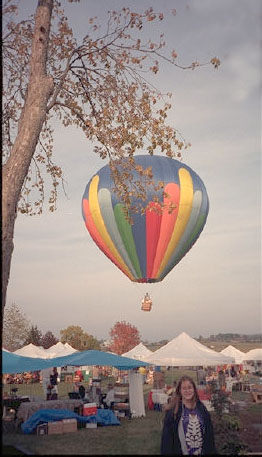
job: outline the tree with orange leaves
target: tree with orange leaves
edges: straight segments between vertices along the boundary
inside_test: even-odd
[[[125,321],[118,321],[110,331],[111,343],[109,347],[109,350],[115,353],[120,355],[127,352],[140,343],[140,334],[137,328],[129,323]]]

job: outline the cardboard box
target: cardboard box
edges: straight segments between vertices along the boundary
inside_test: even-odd
[[[63,419],[63,433],[66,433],[77,432],[77,420],[73,418],[68,418],[70,419]]]
[[[89,428],[97,428],[97,423],[86,423],[86,426],[84,427]]]
[[[48,424],[46,423],[42,424],[41,424],[37,426],[36,433],[38,435],[47,435],[48,433]]]
[[[83,405],[83,416],[97,415],[97,407],[96,403],[87,403]]]
[[[55,434],[63,434],[63,421],[52,421],[48,422],[48,435]]]

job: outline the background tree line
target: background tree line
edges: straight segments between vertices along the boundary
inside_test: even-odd
[[[3,335],[2,342],[3,348],[12,352],[17,350],[30,343],[36,346],[41,346],[45,349],[48,349],[59,341],[49,329],[45,334],[35,325],[33,325],[21,310],[17,304],[13,303],[5,308],[3,324]],[[116,323],[110,331],[110,342],[106,349],[117,354],[121,354],[131,349],[140,342],[140,335],[138,329],[127,322],[124,321]],[[60,331],[60,342],[69,344],[75,349],[80,351],[87,350],[101,350],[103,347],[103,341],[96,338],[92,335],[86,332],[79,325],[71,325]]]
[[[200,335],[198,339],[199,341],[204,342],[221,341],[226,342],[224,341],[233,342],[233,341],[240,342],[262,342],[262,335],[260,334],[249,334],[229,333],[218,333],[220,334],[213,335],[213,334],[208,337],[203,337]]]
[[[37,346],[41,346],[45,349],[48,349],[59,341],[70,344],[75,349],[80,351],[87,350],[101,350],[105,349],[120,355],[128,351],[137,345],[142,341],[141,336],[137,328],[126,321],[116,322],[109,332],[109,341],[107,345],[101,340],[86,332],[79,325],[71,325],[64,329],[60,330],[60,340],[49,330],[44,333],[35,325],[31,324],[29,320],[22,312],[17,304],[14,303],[6,307],[3,322],[3,333],[2,344],[5,349],[13,352],[22,347],[31,343]],[[250,342],[258,343],[262,341],[261,334],[250,335],[234,333],[221,333],[207,337],[200,336],[196,339],[203,344],[207,345],[212,342],[226,342],[231,343],[238,342],[242,343],[246,342]],[[156,342],[143,341],[143,344],[153,351],[158,349],[168,343],[169,340],[163,340]]]

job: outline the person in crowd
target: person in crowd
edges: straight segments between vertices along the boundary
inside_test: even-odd
[[[153,384],[153,378],[154,372],[152,368],[153,367],[150,367],[147,373],[146,382],[148,384]]]
[[[74,380],[73,385],[72,389],[73,387],[73,392],[78,393],[79,393],[79,388],[81,384],[79,383],[81,382],[75,382]]]
[[[173,382],[173,385],[169,388],[166,390],[167,395],[171,397],[174,394],[176,390],[177,385],[177,381],[175,379]]]
[[[58,379],[57,381],[58,376],[57,367],[53,367],[52,371],[50,375],[50,382],[49,382],[47,398],[49,400],[56,400],[58,397],[58,388],[57,383],[58,385]]]
[[[101,388],[99,387],[93,387],[92,392],[92,401],[98,405],[101,403],[101,396],[102,398]]]
[[[38,371],[34,371],[32,374],[32,382],[37,383],[35,382],[39,382],[40,378],[40,372]]]
[[[230,371],[228,367],[226,367],[224,371],[226,377],[229,377],[230,373]]]
[[[74,382],[82,382],[84,378],[82,371],[83,370],[77,369],[75,372],[74,376],[76,381]]]
[[[41,371],[42,385],[44,395],[44,399],[47,400],[47,397],[49,393],[49,389],[48,387],[50,384],[50,376],[53,372],[53,368],[51,367],[47,367],[49,368],[44,369]]]
[[[188,376],[183,376],[178,383],[175,394],[166,408],[161,439],[161,455],[216,455],[213,427],[210,415],[205,406],[199,399],[194,381]]]
[[[102,404],[103,404],[105,408],[110,408],[113,406],[115,399],[115,392],[113,384],[109,383],[108,386],[108,391],[106,395],[107,396],[102,396]]]
[[[86,390],[83,384],[80,384],[79,387],[79,391],[78,391],[81,398],[84,399],[86,394]]]
[[[234,366],[235,365],[232,365],[230,370],[230,374],[232,378],[237,377],[237,372]]]
[[[206,385],[206,370],[203,368],[199,368],[197,371],[197,380],[199,385]]]
[[[219,369],[218,376],[218,380],[219,386],[221,390],[225,390],[226,386],[226,379],[224,371],[221,369],[220,371]]]

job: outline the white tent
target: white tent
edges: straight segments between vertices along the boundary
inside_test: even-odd
[[[212,350],[198,342],[184,332],[183,332],[167,344],[143,359],[144,361],[160,366],[213,366],[223,364],[228,364],[235,363],[235,359]]]
[[[59,341],[59,342],[55,344],[47,349],[46,348],[46,352],[50,354],[53,353],[58,353],[63,352],[63,351],[65,348],[64,344]]]
[[[262,348],[258,348],[251,350],[247,352],[244,356],[244,360],[249,361],[262,361]]]
[[[59,342],[47,349],[46,350],[46,357],[49,358],[64,356],[69,355],[78,351],[71,346],[67,343],[64,344],[60,342]]]
[[[66,342],[64,345],[64,347],[70,350],[72,350],[72,352],[79,352],[71,346],[71,345]]]
[[[144,360],[145,358],[146,357],[152,354],[152,351],[151,351],[142,344],[144,343],[139,343],[139,344],[126,353],[122,354],[123,355],[121,356],[128,357],[139,360]]]
[[[64,344],[60,342],[59,342],[48,349],[45,350],[42,346],[36,346],[31,343],[16,351],[14,353],[18,355],[36,358],[42,358],[49,359],[51,358],[69,355],[75,352],[77,352],[77,350],[73,348],[67,343]]]
[[[35,345],[31,343],[13,352],[15,354],[28,357],[37,358],[47,358],[46,355],[45,349],[41,346],[35,346]]]
[[[223,354],[227,356],[234,357],[236,365],[237,364],[241,364],[245,355],[245,353],[239,350],[233,346],[231,345],[229,345],[221,351],[221,354]]]

